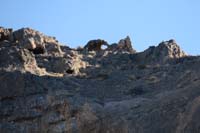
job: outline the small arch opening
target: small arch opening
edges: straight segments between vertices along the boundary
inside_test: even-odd
[[[101,48],[101,50],[104,50],[108,48],[108,46],[106,45],[102,45]]]

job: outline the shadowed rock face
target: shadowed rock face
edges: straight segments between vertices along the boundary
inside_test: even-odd
[[[108,51],[112,51],[112,53],[126,53],[124,52],[131,53],[136,53],[136,52],[132,47],[131,41],[129,36],[128,35],[125,39],[121,39],[118,43],[115,43],[110,45],[104,40],[99,39],[95,40],[90,40],[84,47],[85,50],[90,51],[94,51],[99,52],[103,50]],[[106,48],[104,49],[102,49],[102,46],[106,46]]]
[[[200,107],[200,56],[187,56],[180,48],[174,40],[163,42],[156,46],[152,46],[143,52],[137,53],[131,46],[130,38],[128,37],[115,44],[109,45],[107,49],[101,50],[76,49],[72,49],[66,46],[60,46],[60,43],[52,37],[48,37],[32,29],[27,28],[8,33],[3,27],[0,34],[5,36],[1,38],[0,43],[0,131],[3,133],[15,132],[19,133],[34,132],[101,133],[192,133],[199,133],[200,129],[200,117],[199,113]],[[44,52],[37,51],[38,48],[42,48]]]
[[[0,41],[7,40],[12,40],[13,38],[12,33],[12,29],[10,28],[11,29],[6,29],[2,27],[0,27]]]
[[[101,51],[102,50],[102,46],[105,46],[103,45],[108,46],[108,43],[104,40],[98,39],[96,40],[91,40],[84,46],[84,50],[85,49],[89,51]]]

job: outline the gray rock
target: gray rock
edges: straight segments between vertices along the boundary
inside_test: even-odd
[[[200,125],[199,105],[200,101],[200,56],[188,56],[179,47],[174,40],[163,42],[156,46],[151,47],[143,52],[137,53],[133,52],[129,38],[122,40],[117,45],[109,45],[108,49],[97,51],[88,51],[72,49],[62,45],[59,51],[60,46],[55,39],[47,37],[33,30],[28,29],[24,29],[13,33],[18,34],[18,42],[7,40],[0,41],[0,131],[5,133],[10,132],[24,133],[29,132],[59,132],[92,133],[162,133],[189,133],[191,132],[198,133]],[[26,38],[37,47],[42,44],[47,52],[38,54],[31,51],[26,44]],[[42,68],[47,70],[42,73]],[[68,74],[73,71],[73,74]]]
[[[11,71],[12,70],[19,70],[35,71],[37,68],[37,64],[33,54],[29,51],[26,49],[21,49],[15,46],[7,47],[11,45],[9,45],[5,47],[0,47],[0,68],[3,69]]]

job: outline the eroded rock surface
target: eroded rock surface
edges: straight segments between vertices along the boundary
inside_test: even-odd
[[[132,47],[132,44],[129,36],[128,35],[125,39],[121,39],[117,44],[115,43],[109,46],[107,50],[111,50],[115,52],[123,52],[121,53],[125,52],[132,53],[136,53],[136,49],[135,51]]]
[[[170,39],[172,40],[166,41],[161,42],[158,46],[151,46],[146,50],[144,52],[138,53],[136,55],[135,60],[139,61],[137,62],[149,63],[158,63],[158,64],[162,63],[166,64],[167,63],[172,59],[172,60],[186,57],[188,55],[183,51],[181,49],[175,41],[176,40]]]
[[[11,41],[12,41],[13,37],[12,35],[13,29],[11,28],[7,29],[2,27],[0,27],[0,41],[6,40]]]
[[[96,40],[90,40],[84,47],[85,50],[92,51],[101,51],[102,50],[102,46],[105,46],[103,45],[108,46],[108,44],[105,40],[99,39]]]
[[[153,46],[143,52],[136,52],[132,47],[129,36],[115,44],[109,45],[107,49],[90,50],[82,48],[76,49],[69,48],[68,46],[61,46],[59,42],[53,37],[49,37],[39,32],[29,28],[24,28],[19,30],[10,32],[7,35],[8,30],[1,30],[0,51],[0,132],[4,133],[15,132],[19,133],[34,132],[50,132],[83,133],[184,133],[199,133],[200,125],[200,117],[199,113],[200,107],[200,67],[200,56],[188,56],[183,52],[174,40],[163,42],[157,46]]]
[[[14,32],[13,31],[14,40],[22,47],[30,50],[31,51],[35,54],[44,54],[46,51],[49,54],[61,54],[62,52],[59,45],[57,40],[53,37],[46,36],[39,32],[29,28],[23,28],[18,30]]]

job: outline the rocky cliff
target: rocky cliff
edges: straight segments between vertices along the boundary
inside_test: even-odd
[[[62,132],[73,133],[192,133],[200,133],[200,117],[199,113],[200,109],[200,57],[186,55],[174,40],[162,42],[157,46],[152,46],[143,52],[136,52],[132,46],[129,36],[121,40],[117,43],[109,44],[104,40],[99,39],[90,41],[82,48],[74,49],[60,44],[55,37],[50,37],[32,29],[28,28],[23,28],[16,31],[0,27],[0,132],[3,133],[17,132],[21,133],[34,132],[47,132],[58,133]],[[108,48],[102,49],[103,44]]]

